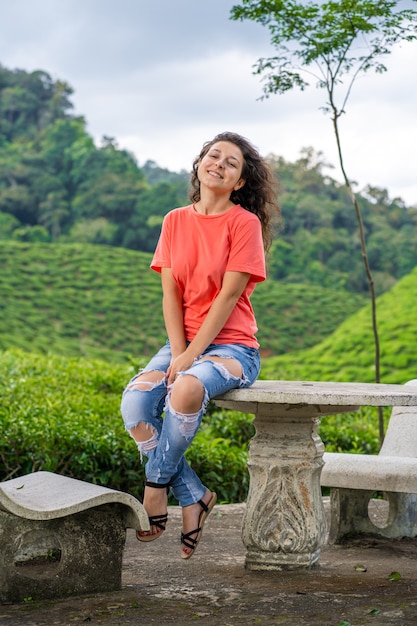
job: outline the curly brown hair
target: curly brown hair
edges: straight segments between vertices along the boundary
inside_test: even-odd
[[[240,148],[244,159],[242,174],[245,184],[238,190],[232,192],[230,198],[233,203],[238,204],[247,210],[257,215],[261,223],[265,250],[268,250],[271,244],[273,235],[273,225],[280,214],[279,206],[277,202],[278,184],[268,164],[258,151],[245,137],[233,132],[222,132],[204,144],[199,156],[195,158],[193,163],[190,184],[191,184],[190,199],[192,203],[200,201],[200,184],[197,173],[200,160],[204,157],[214,144],[221,141],[226,141],[232,143]]]

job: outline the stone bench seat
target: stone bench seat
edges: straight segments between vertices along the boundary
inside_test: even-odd
[[[386,491],[404,493],[417,493],[417,459],[404,457],[339,453],[323,453],[324,464],[321,477],[321,485],[326,486],[331,486],[335,488],[345,488],[349,485],[359,490]]]
[[[122,559],[126,536],[126,528],[149,531],[149,519],[141,503],[130,494],[49,472],[40,471],[0,483],[0,601],[21,601],[25,598],[43,599],[85,593],[116,590],[121,586]]]
[[[54,519],[77,513],[91,508],[110,503],[118,503],[123,505],[126,526],[140,530],[149,528],[148,517],[141,503],[130,494],[65,476],[45,471],[39,471],[25,476],[0,483],[0,508],[22,518],[34,520],[43,520]]]

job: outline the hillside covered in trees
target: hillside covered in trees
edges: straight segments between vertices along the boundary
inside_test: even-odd
[[[85,118],[72,115],[72,88],[61,80],[54,81],[45,71],[27,72],[0,67],[0,239],[24,242],[102,244],[150,253],[155,246],[163,217],[170,209],[187,202],[188,174],[164,171],[151,161],[139,166],[132,154],[118,148],[116,141],[106,136],[98,147],[87,132]],[[345,188],[328,175],[330,167],[311,149],[305,149],[295,164],[275,155],[269,156],[274,171],[281,184],[282,226],[273,243],[270,258],[270,276],[282,283],[306,283],[363,293],[367,291],[354,212]],[[400,198],[391,199],[387,190],[367,187],[360,196],[370,261],[378,294],[388,289],[417,265],[417,207],[408,208]]]

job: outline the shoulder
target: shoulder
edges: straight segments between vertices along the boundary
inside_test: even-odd
[[[251,223],[249,222],[253,222],[260,221],[257,215],[246,209],[240,205],[236,205],[234,208],[234,216],[241,221]]]
[[[189,219],[191,212],[191,206],[186,206],[184,207],[180,207],[170,210],[163,218],[163,223],[162,227],[163,231],[174,228],[178,225],[182,224]]]
[[[165,215],[164,219],[165,219],[169,220],[178,218],[180,219],[190,214],[192,207],[192,205],[186,205],[188,206],[178,207],[171,210]]]
[[[247,227],[252,229],[253,228],[260,228],[261,224],[260,220],[258,216],[244,208],[240,205],[236,205],[233,210],[233,213],[230,215],[231,219],[231,223],[235,225],[238,228],[243,228]]]

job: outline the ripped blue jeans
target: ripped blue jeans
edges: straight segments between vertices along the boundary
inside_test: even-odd
[[[174,411],[170,403],[170,391],[165,378],[159,383],[150,384],[147,389],[139,389],[135,384],[143,372],[157,371],[166,372],[171,360],[171,351],[168,341],[151,360],[145,368],[132,378],[123,393],[121,404],[121,412],[127,432],[142,422],[149,425],[150,438],[146,441],[136,442],[140,453],[148,458],[145,466],[146,480],[161,484],[169,484],[175,497],[183,507],[193,504],[204,496],[206,488],[183,456],[192,441],[201,423],[209,400],[233,388],[249,387],[258,377],[260,369],[260,355],[257,349],[235,344],[211,344],[201,356],[204,360],[197,359],[185,373],[194,376],[202,383],[204,390],[204,397],[201,409],[194,415],[184,415]],[[236,378],[220,363],[206,359],[210,356],[236,359],[242,366],[242,378]]]

